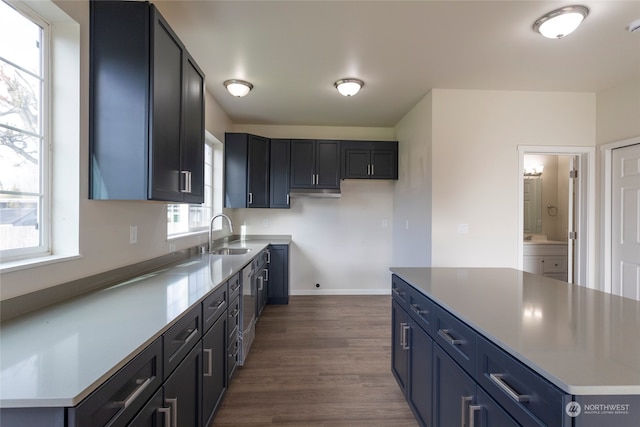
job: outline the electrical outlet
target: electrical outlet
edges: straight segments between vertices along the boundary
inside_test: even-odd
[[[263,225],[264,227],[268,227],[269,225],[269,220],[268,218],[264,218],[263,221]]]
[[[458,234],[467,234],[469,231],[469,225],[467,224],[458,224],[457,230]]]
[[[175,252],[176,248],[175,244],[171,243],[169,245],[169,251],[171,252]]]
[[[136,244],[137,242],[137,234],[138,230],[137,226],[133,225],[131,225],[130,228],[130,239],[129,243],[132,244]]]
[[[388,226],[388,221],[387,219],[383,219],[382,222],[382,228],[387,228]]]

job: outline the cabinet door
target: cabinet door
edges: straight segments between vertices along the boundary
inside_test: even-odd
[[[474,380],[470,377],[441,349],[439,345],[434,345],[433,356],[433,426],[469,426],[469,421],[470,407],[474,402],[475,398],[476,386]]]
[[[290,160],[291,156],[290,149],[290,140],[286,139],[272,139],[270,149],[271,154],[270,165],[270,199],[269,208],[290,208],[289,190],[290,180]]]
[[[270,254],[269,273],[268,304],[288,304],[289,298],[289,266],[288,245],[271,245],[269,249]]]
[[[246,208],[248,203],[247,192],[248,185],[247,180],[248,154],[248,134],[226,133],[224,145],[224,193],[224,206],[227,208]]]
[[[162,394],[163,396],[163,391],[161,387],[157,392],[145,405],[131,422],[126,426],[131,427],[165,427],[170,425],[169,410],[164,408]]]
[[[371,153],[371,178],[380,179],[397,179],[397,156],[396,152],[389,150],[373,150]]]
[[[164,384],[164,406],[170,409],[170,413],[171,419],[177,421],[170,424],[173,426],[189,426],[198,427],[202,426],[201,393],[202,363],[202,347],[199,343],[181,363],[175,371]]]
[[[291,147],[290,188],[315,188],[315,174],[316,152],[314,140],[291,140]]]
[[[269,163],[270,159],[269,140],[258,136],[248,135],[248,173],[247,178],[248,182],[248,186],[247,190],[248,194],[247,207],[252,208],[269,208]]]
[[[431,425],[432,413],[432,355],[433,341],[429,335],[419,326],[413,320],[409,319],[410,328],[409,351],[409,377],[407,398],[421,424],[425,426]]]
[[[340,188],[340,158],[339,141],[328,141],[318,140],[316,143],[316,188],[327,188],[331,189],[336,188]]]
[[[204,426],[208,426],[219,403],[225,390],[226,382],[226,366],[227,348],[226,344],[227,326],[227,317],[225,313],[217,320],[212,328],[205,335],[202,342],[203,347],[202,390],[202,418]]]
[[[180,153],[180,142],[182,138],[182,124],[183,111],[181,111],[183,87],[183,48],[179,40],[156,9],[152,6],[152,28],[151,43],[152,47],[151,88],[151,131],[149,148],[150,162],[149,199],[173,201],[181,200],[180,185],[181,158]]]
[[[514,427],[521,426],[510,415],[479,387],[477,389],[477,405],[471,408],[470,417],[474,417],[474,425],[480,427],[491,427],[495,426],[502,427]]]
[[[344,151],[345,159],[344,158],[345,165],[345,169],[343,178],[352,179],[365,179],[369,178],[371,165],[370,160],[370,150],[360,149],[348,149]]]
[[[204,75],[192,58],[187,55],[184,71],[185,75],[184,95],[184,137],[182,149],[181,189],[183,189],[183,200],[187,203],[204,203]]]
[[[406,395],[407,391],[408,355],[407,349],[408,347],[408,336],[409,330],[408,315],[396,301],[392,299],[392,372],[404,394]]]

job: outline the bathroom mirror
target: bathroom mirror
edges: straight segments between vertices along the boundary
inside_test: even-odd
[[[524,234],[542,234],[542,207],[541,203],[542,183],[542,179],[541,175],[536,177],[525,177],[523,190],[524,200]]]

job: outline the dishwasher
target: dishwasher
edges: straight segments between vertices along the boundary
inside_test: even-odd
[[[255,325],[256,319],[255,315],[256,299],[257,290],[254,278],[253,262],[242,269],[241,293],[242,297],[240,301],[240,310],[241,314],[240,318],[239,339],[240,343],[239,348],[238,365],[243,365],[255,336]]]

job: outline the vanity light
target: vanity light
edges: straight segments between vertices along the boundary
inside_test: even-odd
[[[573,5],[557,9],[546,14],[533,23],[533,29],[545,37],[552,39],[560,39],[573,32],[587,16],[590,10],[587,7],[579,5]]]
[[[524,169],[524,176],[527,177],[538,177],[542,175],[543,169],[543,165],[539,165],[537,166],[525,166]]]
[[[341,79],[335,82],[334,85],[341,95],[345,96],[352,96],[358,93],[360,89],[364,86],[364,82],[358,79],[352,78],[346,79]]]
[[[234,79],[229,79],[231,80],[226,80],[223,84],[230,94],[236,97],[243,97],[247,95],[253,88],[252,84],[246,81]]]

